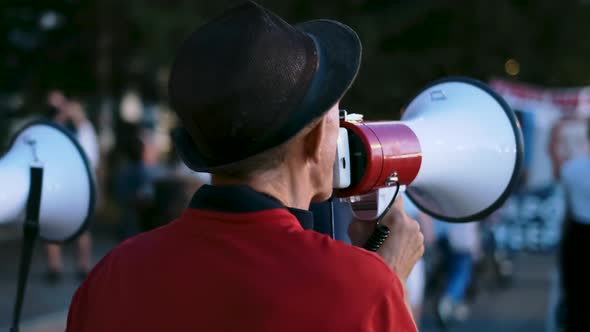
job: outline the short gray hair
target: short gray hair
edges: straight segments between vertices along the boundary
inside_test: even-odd
[[[277,146],[237,162],[217,168],[210,172],[214,175],[242,179],[247,179],[267,171],[273,170],[277,168],[284,162],[292,144],[299,137],[308,133],[319,123],[323,116],[323,115],[312,121],[289,140]]]
[[[227,177],[242,179],[247,179],[258,174],[275,169],[283,163],[287,155],[291,141],[289,141],[278,146],[237,162],[224,166],[215,169],[211,174]]]

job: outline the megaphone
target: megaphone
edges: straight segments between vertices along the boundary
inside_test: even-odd
[[[86,227],[93,212],[95,201],[95,180],[86,156],[76,139],[60,127],[49,122],[36,121],[27,125],[16,134],[7,153],[0,160],[0,225],[7,224],[23,225],[31,212],[38,221],[39,238],[51,242],[66,242],[77,237]]]
[[[62,128],[49,122],[37,121],[24,126],[15,136],[8,151],[0,160],[0,224],[16,224],[23,227],[23,241],[17,289],[11,331],[18,331],[25,290],[33,252],[34,243],[37,236],[49,242],[66,242],[77,237],[86,227],[93,212],[95,201],[95,181],[87,157],[75,138]]]
[[[337,197],[358,197],[394,186],[404,186],[408,197],[419,209],[437,219],[452,222],[465,222],[483,219],[497,209],[506,199],[517,182],[523,158],[523,143],[521,130],[515,114],[503,99],[485,83],[470,78],[454,77],[436,81],[421,91],[407,106],[400,121],[366,121],[357,115],[346,115],[342,116],[334,181]],[[376,210],[383,210],[382,204]]]

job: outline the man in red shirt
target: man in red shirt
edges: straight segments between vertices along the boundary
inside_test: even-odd
[[[93,270],[75,294],[70,308],[67,331],[417,331],[405,298],[404,283],[413,266],[423,252],[423,237],[416,222],[403,213],[402,201],[397,201],[382,222],[390,228],[391,234],[376,254],[335,240],[311,230],[313,219],[308,209],[311,202],[328,199],[332,193],[332,177],[339,123],[339,101],[355,79],[360,63],[361,45],[356,34],[344,24],[327,20],[310,21],[293,26],[251,1],[229,10],[192,33],[178,51],[169,80],[170,103],[182,121],[183,128],[174,135],[178,152],[189,168],[213,173],[213,185],[200,188],[181,217],[165,226],[129,239],[109,253]],[[349,233],[354,243],[365,243],[375,224],[354,222]]]

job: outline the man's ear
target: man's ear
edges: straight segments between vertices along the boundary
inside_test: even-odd
[[[318,163],[321,158],[323,142],[326,136],[326,124],[327,120],[325,115],[320,120],[315,123],[308,133],[303,137],[304,149],[304,154],[306,161],[310,161],[314,163]]]

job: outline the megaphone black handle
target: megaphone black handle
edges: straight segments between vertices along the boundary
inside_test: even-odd
[[[396,190],[391,200],[388,205],[383,212],[378,218],[377,224],[375,229],[363,247],[365,249],[371,251],[376,252],[379,248],[385,241],[390,234],[390,230],[387,226],[380,223],[382,219],[388,212],[392,206],[396,199],[400,189],[400,185],[397,179],[397,174],[395,173],[391,176],[392,185],[394,182],[396,186]]]
[[[364,246],[365,249],[374,252],[376,252],[379,248],[384,242],[390,234],[390,229],[386,226],[382,224],[377,224],[374,231]]]
[[[18,285],[13,315],[12,326],[9,332],[19,332],[19,324],[22,308],[27,281],[31,263],[35,240],[39,232],[39,217],[43,176],[43,168],[39,167],[31,167],[30,178],[30,186],[26,209],[26,214],[24,226],[24,232],[18,278]]]

